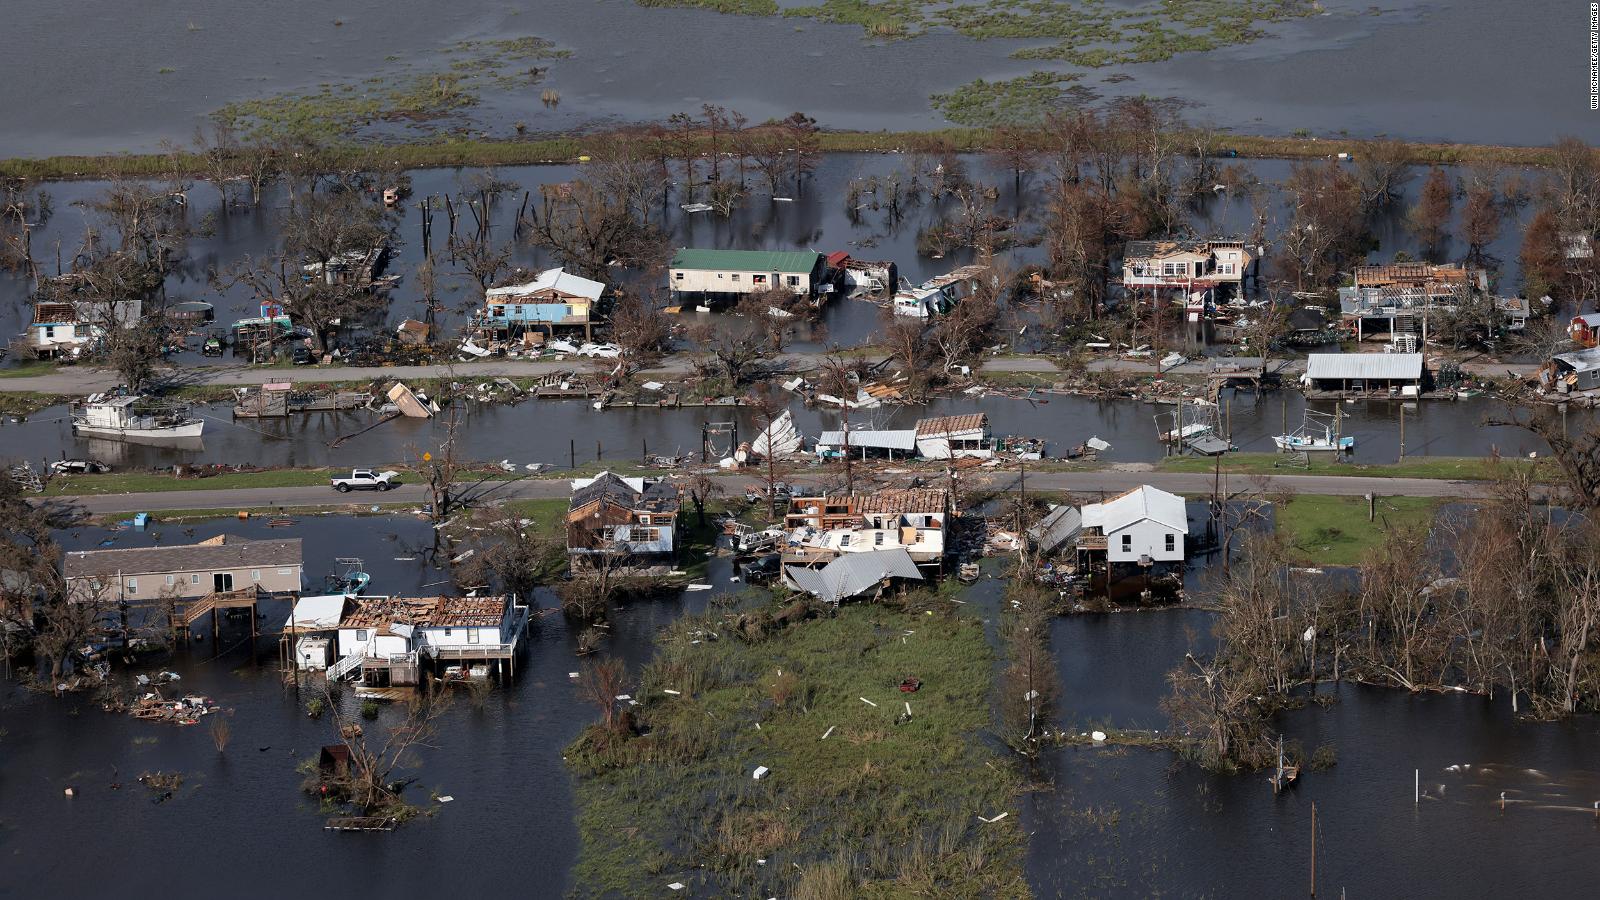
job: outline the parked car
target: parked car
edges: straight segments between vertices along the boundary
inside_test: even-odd
[[[545,342],[544,349],[549,352],[561,354],[577,354],[581,348],[569,341],[558,339]]]
[[[51,463],[49,467],[51,472],[55,474],[99,474],[111,471],[111,466],[98,461],[85,459],[63,459]]]
[[[578,350],[579,355],[595,358],[615,359],[620,357],[622,350],[618,345],[607,343],[603,344],[585,343]]]
[[[781,569],[781,555],[777,553],[769,553],[736,563],[736,570],[744,582],[751,583],[763,583],[777,578]]]
[[[399,473],[392,470],[376,473],[369,469],[354,469],[348,477],[335,477],[331,479],[332,488],[341,493],[353,490],[370,490],[387,491],[399,484]]]
[[[295,346],[291,353],[291,360],[294,365],[307,365],[312,364],[315,360],[313,353],[309,348],[302,346]]]

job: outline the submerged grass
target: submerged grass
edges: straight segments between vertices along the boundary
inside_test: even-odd
[[[575,880],[582,894],[648,895],[673,881],[727,896],[1026,896],[1020,863],[1025,839],[1015,815],[992,824],[981,821],[1012,808],[1020,776],[979,737],[988,724],[994,656],[979,619],[959,614],[922,614],[876,605],[857,605],[748,641],[708,619],[683,621],[662,637],[659,656],[642,674],[636,714],[647,732],[641,736],[613,736],[596,726],[567,752],[577,774],[582,847]],[[896,688],[907,675],[922,679],[922,690],[907,695]],[[751,776],[758,765],[771,771],[759,781]],[[908,701],[914,715],[901,722]]]
[[[1365,498],[1318,495],[1296,496],[1288,502],[1275,505],[1274,512],[1277,530],[1283,534],[1300,559],[1307,564],[1334,566],[1358,565],[1368,552],[1382,543],[1387,535],[1395,530],[1427,527],[1432,521],[1441,501],[1435,498],[1397,497],[1379,497],[1376,502],[1376,519],[1368,522],[1368,503]]]
[[[604,132],[514,140],[470,139],[453,136],[431,136],[386,143],[341,143],[316,149],[316,165],[329,171],[372,165],[375,157],[404,170],[464,166],[491,167],[570,163],[615,138]],[[164,177],[174,172],[193,175],[203,172],[202,160],[191,153],[168,154],[109,154],[97,156],[64,156],[0,159],[0,177],[52,180],[122,177]],[[956,127],[912,132],[824,132],[818,136],[820,153],[893,153],[935,144],[957,152],[983,153],[1001,146],[993,129]],[[1419,165],[1548,166],[1553,160],[1551,147],[1405,142],[1408,162]],[[1325,158],[1341,151],[1362,156],[1372,142],[1342,137],[1229,135],[1222,140],[1222,149],[1242,158],[1299,159]],[[1048,147],[1048,136],[1041,130],[1032,137],[1040,149]]]

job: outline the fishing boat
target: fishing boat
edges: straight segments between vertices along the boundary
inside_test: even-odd
[[[204,427],[204,420],[190,414],[186,406],[159,403],[140,396],[106,398],[102,395],[96,395],[72,408],[72,427],[75,434],[133,442],[157,442],[201,437]]]
[[[1273,441],[1279,449],[1288,452],[1304,452],[1325,451],[1352,452],[1356,444],[1355,436],[1340,435],[1341,412],[1337,410],[1333,416],[1306,410],[1302,427],[1293,432],[1274,436]]]
[[[1351,452],[1355,446],[1355,438],[1351,436],[1334,437],[1331,431],[1321,436],[1298,433],[1274,436],[1273,440],[1279,449],[1287,451],[1332,451]]]

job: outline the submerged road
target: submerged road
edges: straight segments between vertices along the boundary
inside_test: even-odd
[[[410,483],[386,492],[340,494],[325,486],[181,491],[108,495],[62,496],[39,501],[67,503],[91,514],[149,511],[263,509],[276,507],[345,506],[426,502],[427,494],[423,485]],[[1314,475],[1222,475],[1222,489],[1230,495],[1285,492],[1345,496],[1366,495],[1472,499],[1490,496],[1490,483],[1436,479]],[[1028,474],[1025,481],[1028,491],[1115,494],[1146,484],[1193,498],[1210,497],[1214,486],[1212,474],[1101,470]],[[481,495],[496,500],[566,498],[570,492],[568,480],[558,478],[529,479],[493,483]],[[1020,486],[1016,472],[963,474],[963,490],[1018,490]],[[762,479],[755,473],[715,476],[727,494],[738,494]],[[807,479],[791,479],[791,483],[807,484]]]
[[[411,380],[455,377],[465,381],[496,377],[539,376],[611,364],[609,360],[574,357],[563,360],[497,360],[410,366],[265,368],[230,365],[161,369],[156,378],[174,386],[250,386],[285,380],[306,383],[342,381],[357,382],[385,379]],[[86,395],[116,388],[123,381],[114,371],[93,366],[69,366],[41,375],[0,377],[0,393],[25,392],[59,395]],[[1047,374],[1062,371],[1050,357],[1041,355],[1015,355],[987,358],[978,367],[981,372]],[[1472,375],[1495,378],[1509,374],[1529,378],[1538,366],[1469,360],[1462,362],[1462,370]],[[692,374],[695,357],[682,352],[665,358],[638,374],[679,377]],[[1155,362],[1109,358],[1090,361],[1089,371],[1155,374]],[[773,361],[781,367],[799,373],[819,366],[825,356],[817,353],[785,353]],[[1205,375],[1205,360],[1192,360],[1162,371],[1176,375]],[[1287,377],[1303,373],[1305,361],[1285,359],[1273,361],[1272,369]],[[864,358],[876,363],[886,358],[882,355],[869,355]]]

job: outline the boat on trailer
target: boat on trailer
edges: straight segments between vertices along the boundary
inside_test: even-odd
[[[133,442],[163,441],[199,438],[203,434],[204,420],[191,414],[187,406],[161,403],[141,396],[105,397],[97,394],[80,404],[75,404],[72,410],[72,427],[75,434]]]

